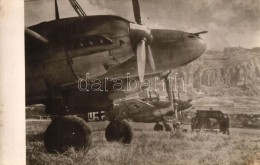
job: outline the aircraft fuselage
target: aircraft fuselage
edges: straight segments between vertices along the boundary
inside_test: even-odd
[[[27,104],[41,103],[47,99],[53,94],[58,97],[60,91],[57,90],[71,84],[77,82],[79,78],[85,78],[87,74],[88,79],[99,78],[103,81],[106,77],[115,78],[126,78],[127,74],[133,77],[138,77],[137,68],[136,48],[139,40],[144,36],[151,45],[156,70],[152,71],[149,67],[146,67],[145,74],[151,74],[160,73],[186,64],[198,58],[205,50],[205,42],[199,37],[190,33],[180,31],[159,29],[154,29],[150,30],[143,26],[136,24],[117,16],[107,16],[93,16],[69,18],[40,23],[40,24],[28,27],[48,40],[46,45],[35,42],[29,37],[25,37],[26,49],[26,98]],[[92,94],[80,94],[71,100],[83,97],[87,100],[94,99],[95,95],[100,95],[91,93]],[[93,102],[93,106],[102,99],[99,98]],[[72,95],[71,91],[65,94]],[[73,90],[77,89],[74,85]]]

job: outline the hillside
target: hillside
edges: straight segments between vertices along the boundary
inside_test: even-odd
[[[193,95],[198,95],[201,93],[208,96],[260,96],[260,50],[255,48],[256,49],[232,48],[225,48],[224,50],[216,51],[210,50],[206,52],[197,60],[188,65],[177,70],[177,71],[184,79],[187,84],[188,89],[190,89],[195,92]]]
[[[208,50],[197,60],[177,70],[174,71],[178,73],[179,80],[178,83],[180,93],[183,98],[194,98],[193,105],[198,108],[217,107],[214,109],[221,109],[230,113],[259,113],[260,107],[260,48],[247,49],[238,47],[234,47],[230,48],[225,48],[222,50]],[[183,91],[180,79],[184,79],[186,91]]]

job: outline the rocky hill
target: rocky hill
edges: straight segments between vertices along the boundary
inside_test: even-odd
[[[195,108],[193,109],[208,109],[209,107],[213,107],[213,109],[217,109],[225,111],[227,113],[240,113],[259,114],[260,112],[260,48],[247,49],[238,47],[233,47],[229,48],[225,48],[222,50],[208,50],[197,60],[173,72],[178,72],[179,81],[177,81],[181,97],[184,98],[190,98],[194,99],[193,104]],[[185,83],[185,91],[183,91],[182,83],[183,79]]]
[[[188,91],[192,91],[191,94],[194,97],[199,95],[208,96],[260,96],[260,48],[248,49],[236,47],[231,48],[226,48],[222,50],[209,50],[203,54],[200,58],[188,65],[177,70],[179,76],[183,78],[187,86]]]

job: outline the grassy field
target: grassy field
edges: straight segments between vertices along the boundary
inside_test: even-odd
[[[78,164],[101,165],[130,165],[194,165],[216,165],[220,164],[227,165],[251,165],[260,164],[260,130],[248,129],[231,129],[231,134],[230,136],[212,133],[202,133],[190,132],[190,129],[187,133],[163,132],[152,132],[153,124],[131,123],[135,131],[135,137],[131,144],[125,144],[113,142],[111,143],[106,141],[103,130],[104,130],[108,122],[88,123],[92,128],[93,143],[91,148],[87,154],[82,151],[76,151],[72,148],[67,152],[63,154],[48,154],[44,148],[43,139],[43,133],[50,121],[26,121],[27,137],[27,144],[26,148],[27,156],[27,164]]]

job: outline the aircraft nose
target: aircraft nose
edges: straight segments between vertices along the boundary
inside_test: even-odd
[[[200,56],[205,52],[206,48],[206,44],[204,40],[198,37],[196,42],[197,42],[196,46],[197,44],[197,56],[199,57]]]

